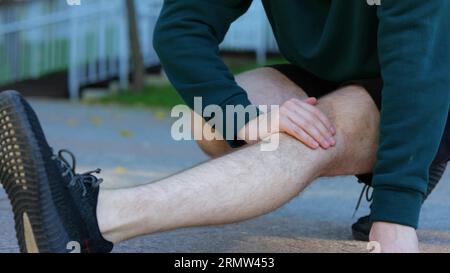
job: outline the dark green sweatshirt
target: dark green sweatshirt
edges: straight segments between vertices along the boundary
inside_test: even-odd
[[[339,81],[377,77],[381,75],[384,81],[379,150],[374,175],[374,200],[371,208],[373,221],[384,221],[417,227],[420,210],[428,184],[428,170],[437,152],[443,133],[450,106],[450,0],[381,0],[381,6],[371,6],[364,0],[262,0],[282,53],[289,62],[299,66],[326,80]],[[232,22],[246,12],[252,0],[166,0],[155,30],[154,45],[169,78],[189,106],[193,107],[193,97],[202,96],[205,107],[210,104],[225,105],[250,105],[245,91],[236,84],[234,78],[220,58],[218,47]]]

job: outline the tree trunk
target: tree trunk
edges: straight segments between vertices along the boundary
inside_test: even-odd
[[[129,32],[130,49],[132,54],[132,73],[133,71],[132,80],[132,87],[134,91],[138,92],[142,90],[144,86],[144,80],[145,68],[143,63],[143,59],[141,50],[140,41],[137,23],[137,18],[135,4],[134,0],[126,0],[127,13]]]

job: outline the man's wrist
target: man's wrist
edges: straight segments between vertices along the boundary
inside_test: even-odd
[[[371,242],[377,242],[379,246],[378,252],[390,253],[395,252],[401,252],[414,253],[419,252],[419,248],[417,235],[415,229],[411,227],[392,223],[384,222],[374,222],[370,234],[370,238],[369,238]]]

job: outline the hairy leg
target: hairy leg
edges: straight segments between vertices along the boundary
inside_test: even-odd
[[[280,148],[272,152],[261,152],[259,145],[249,146],[154,183],[134,188],[115,190],[102,190],[99,197],[98,212],[100,227],[105,237],[115,243],[141,235],[187,227],[227,224],[255,217],[272,211],[294,198],[317,177],[343,175],[370,172],[374,164],[377,145],[379,113],[368,93],[360,87],[351,86],[336,91],[320,100],[318,106],[331,118],[337,129],[337,146],[328,150],[312,150],[296,140],[286,135],[280,135]],[[277,89],[271,91],[275,93],[284,90],[293,90],[292,82],[285,82],[286,86],[280,83]],[[264,103],[282,103],[268,100]]]

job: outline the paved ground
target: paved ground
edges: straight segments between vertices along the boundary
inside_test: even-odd
[[[206,158],[192,142],[177,143],[171,140],[169,131],[171,124],[167,111],[135,109],[107,106],[103,107],[72,104],[61,101],[32,100],[32,103],[39,115],[50,142],[56,148],[69,148],[78,155],[80,171],[99,167],[103,168],[107,187],[127,186],[149,182],[206,160]],[[188,229],[154,235],[129,241],[116,247],[115,252],[365,252],[365,244],[351,241],[350,226],[353,221],[352,214],[355,203],[361,188],[353,177],[342,177],[333,179],[321,179],[299,197],[277,211],[262,217],[241,223],[221,227]],[[422,212],[420,236],[423,252],[450,252],[450,222],[448,218],[450,207],[448,200],[450,193],[450,174],[448,171],[443,181],[425,205]],[[18,252],[15,239],[12,216],[5,193],[0,188],[0,252]],[[360,216],[368,212],[368,205],[363,205],[358,214]]]

